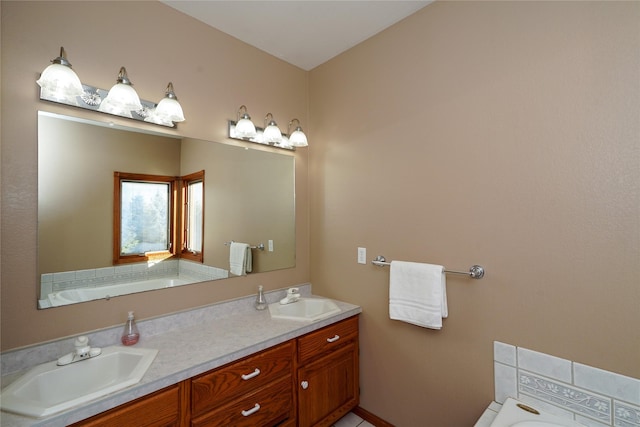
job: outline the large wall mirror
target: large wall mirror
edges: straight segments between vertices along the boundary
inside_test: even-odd
[[[39,308],[47,308],[97,299],[107,299],[121,295],[237,276],[230,267],[236,260],[231,249],[245,244],[250,247],[241,256],[245,267],[239,275],[252,274],[295,267],[295,160],[292,154],[269,151],[113,126],[107,124],[43,112],[38,115],[38,248]],[[140,262],[120,263],[114,260],[114,215],[120,214],[114,206],[114,172],[183,177],[203,171],[204,175],[201,257],[195,259],[181,255],[179,250],[172,256],[148,258],[141,255]]]

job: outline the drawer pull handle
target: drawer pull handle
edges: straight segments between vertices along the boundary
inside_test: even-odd
[[[305,391],[309,386],[309,385],[308,381],[303,381],[301,382],[301,386]]]
[[[336,334],[335,336],[331,338],[327,338],[327,342],[330,343],[336,342],[336,341],[340,339],[340,336]]]
[[[261,371],[257,368],[256,367],[255,371],[249,374],[245,374],[241,375],[241,378],[244,380],[248,380],[255,377],[259,375]]]
[[[246,417],[251,415],[255,413],[260,410],[260,406],[257,402],[254,407],[248,410],[243,410],[241,411],[242,415]]]

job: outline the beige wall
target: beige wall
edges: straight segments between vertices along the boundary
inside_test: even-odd
[[[282,124],[294,117],[308,124],[307,73],[200,23],[158,2],[128,2],[121,8],[117,2],[24,2],[1,1],[2,19],[2,115],[1,308],[1,350],[5,350],[122,323],[128,310],[134,310],[141,319],[254,293],[259,284],[271,289],[307,282],[309,277],[308,246],[307,149],[296,150],[296,268],[194,285],[184,288],[158,291],[40,311],[36,310],[37,130],[37,113],[39,109],[97,120],[101,119],[155,130],[159,127],[39,101],[35,80],[63,45],[74,68],[84,82],[107,89],[114,84],[119,68],[124,65],[141,98],[157,101],[163,96],[167,83],[172,81],[188,120],[178,126],[177,134],[205,140],[227,141],[227,119],[234,119],[240,104],[246,104],[256,123],[269,111]]]
[[[640,378],[640,31],[640,2],[435,2],[399,24],[309,73],[313,143],[310,147],[311,277],[315,292],[361,304],[361,406],[399,426],[471,426],[493,397],[492,344],[494,339]],[[387,319],[389,269],[356,264],[356,247],[366,247],[369,260],[380,253],[390,259],[430,262],[464,270],[474,263],[485,265],[486,277],[479,281],[448,275],[449,316],[440,332]]]

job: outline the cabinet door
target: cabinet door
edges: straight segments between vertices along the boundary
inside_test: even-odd
[[[300,368],[298,372],[298,415],[299,427],[312,427],[329,426],[359,404],[358,376],[358,359],[356,341],[352,341],[328,355]]]

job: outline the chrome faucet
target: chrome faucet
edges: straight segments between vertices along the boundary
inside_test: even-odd
[[[279,303],[283,305],[297,302],[301,296],[298,288],[289,288],[287,291],[285,298],[281,299]]]
[[[79,336],[75,341],[75,351],[67,354],[61,357],[57,361],[57,365],[62,366],[66,365],[83,360],[95,357],[101,354],[102,349],[97,347],[92,349],[89,344],[89,339],[85,336]]]

